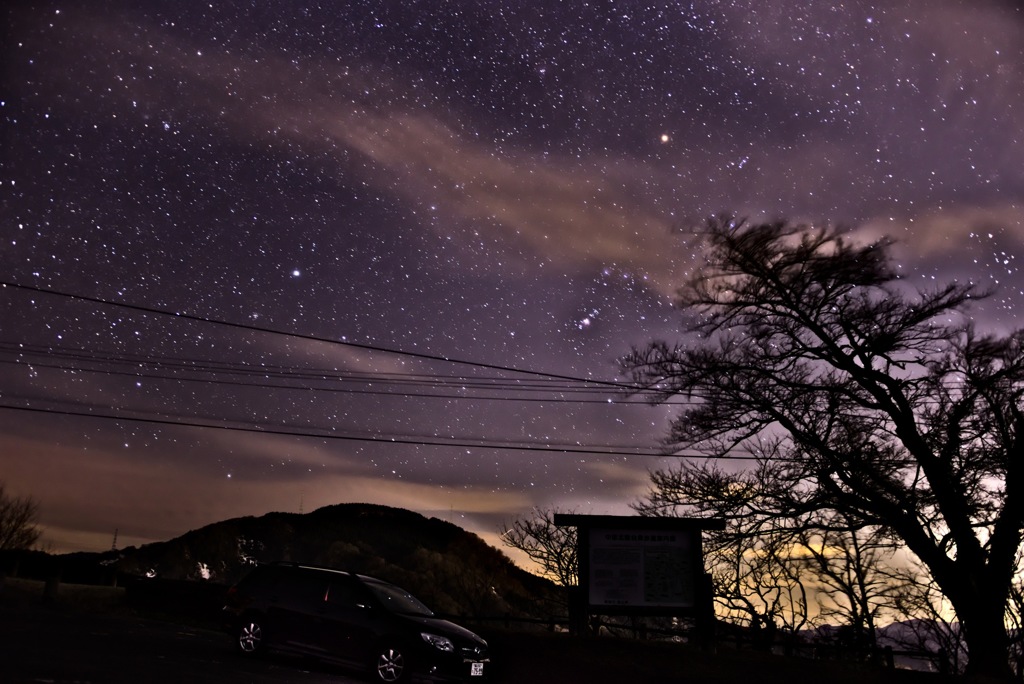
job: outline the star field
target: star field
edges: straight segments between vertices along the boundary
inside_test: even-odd
[[[912,285],[972,278],[999,288],[975,313],[981,326],[1019,328],[1024,221],[1024,6],[1007,0],[799,3],[708,0],[697,2],[243,2],[114,3],[19,2],[5,12],[0,110],[0,264],[0,464],[0,476],[12,492],[39,498],[46,540],[59,550],[105,549],[115,528],[124,544],[162,539],[222,518],[359,500],[401,506],[460,523],[495,543],[499,523],[543,505],[619,514],[645,489],[669,410],[626,400],[614,386],[617,358],[635,344],[680,334],[672,294],[702,259],[692,228],[718,212],[850,224],[866,239],[888,234],[899,241],[900,268]]]

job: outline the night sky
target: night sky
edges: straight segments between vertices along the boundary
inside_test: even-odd
[[[652,408],[619,392],[616,360],[635,344],[682,334],[672,295],[703,258],[693,228],[716,213],[848,225],[866,239],[888,234],[898,240],[899,267],[911,285],[972,278],[999,288],[974,314],[981,326],[999,331],[1022,326],[1024,225],[1024,4],[1010,1],[786,2],[780,0],[649,2],[368,1],[364,2],[135,2],[14,2],[4,13],[0,127],[0,476],[10,492],[39,500],[45,547],[58,551],[110,549],[166,538],[224,518],[358,501],[394,505],[455,522],[499,546],[499,525],[538,506],[621,515],[644,490],[672,407]]]

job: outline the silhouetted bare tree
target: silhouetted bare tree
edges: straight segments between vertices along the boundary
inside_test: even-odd
[[[754,453],[771,459],[777,483],[765,493],[765,504],[785,518],[834,510],[863,526],[873,526],[908,545],[952,605],[964,630],[972,672],[997,676],[1009,675],[1009,640],[1005,622],[1024,524],[1024,414],[1020,408],[1024,382],[1023,331],[1003,336],[978,334],[966,312],[971,301],[987,294],[974,285],[953,283],[930,289],[911,289],[891,265],[891,243],[887,239],[859,246],[841,229],[796,226],[781,222],[756,225],[724,217],[707,226],[708,264],[681,292],[680,304],[695,316],[685,343],[653,342],[623,358],[622,366],[655,402],[682,397],[688,404],[673,421],[667,440],[675,448],[695,449],[711,459]]]
[[[798,563],[792,561],[793,521],[784,521],[775,513],[762,511],[764,487],[775,483],[771,461],[763,460],[758,467],[740,472],[729,472],[712,463],[682,461],[678,469],[656,471],[651,474],[652,486],[647,496],[633,503],[632,508],[642,515],[653,516],[688,515],[719,518],[725,521],[725,529],[704,531],[705,563],[711,575],[719,616],[726,620],[757,629],[781,627],[791,634],[809,624],[808,589]]]
[[[504,543],[510,547],[522,551],[540,566],[542,575],[562,586],[569,587],[576,586],[578,581],[577,546],[577,533],[575,527],[559,527],[554,524],[554,515],[560,512],[553,509],[534,509],[532,517],[517,518],[510,525],[503,525],[501,536]]]
[[[1011,659],[1014,671],[1018,679],[1024,679],[1024,553],[1019,549],[1017,562],[1018,572],[1014,579],[1010,594],[1010,607],[1007,621],[1011,638]]]
[[[828,510],[797,530],[794,542],[795,555],[815,586],[815,599],[819,608],[818,619],[836,620],[849,628],[853,647],[866,655],[875,653],[877,620],[885,610],[892,614],[891,579],[894,569],[892,562],[896,549],[891,540],[879,527],[861,527],[842,513]]]
[[[38,518],[38,503],[30,497],[18,497],[7,494],[3,483],[0,481],[0,551],[13,550],[19,550],[31,548],[39,538],[40,533],[36,525]]]
[[[963,674],[968,660],[967,648],[960,625],[954,621],[949,603],[935,582],[920,568],[910,567],[892,574],[890,593],[895,609],[902,618],[896,629],[891,629],[888,634],[889,638],[899,648],[926,655],[936,672],[952,674]]]
[[[855,645],[867,651],[874,645],[875,619],[889,604],[890,559],[894,552],[891,539],[882,536],[877,528],[861,528],[838,512],[827,510],[784,517],[777,509],[774,491],[780,481],[776,459],[761,458],[755,467],[737,471],[724,469],[716,462],[682,461],[678,468],[653,472],[650,492],[632,505],[642,515],[667,516],[684,514],[724,519],[724,530],[704,532],[705,561],[711,573],[720,616],[743,625],[770,627],[774,624],[793,637],[797,630],[827,620],[845,625]]]

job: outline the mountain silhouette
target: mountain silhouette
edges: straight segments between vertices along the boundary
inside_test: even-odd
[[[20,557],[22,576],[59,575],[64,582],[100,583],[133,582],[139,578],[231,585],[256,563],[282,561],[328,566],[378,577],[406,588],[441,614],[472,616],[544,617],[564,613],[564,597],[557,586],[516,566],[506,555],[457,525],[402,509],[378,505],[353,503],[327,506],[305,514],[276,512],[221,521],[196,529],[170,540],[100,553],[76,553],[57,556],[35,553]]]

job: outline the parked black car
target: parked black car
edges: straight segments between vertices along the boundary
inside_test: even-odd
[[[489,671],[488,644],[473,632],[439,617],[406,590],[375,578],[328,568],[277,562],[256,567],[229,590],[224,610],[240,651],[250,655],[268,649],[310,656],[371,671],[376,682],[406,682],[414,678],[429,681],[481,681]]]

